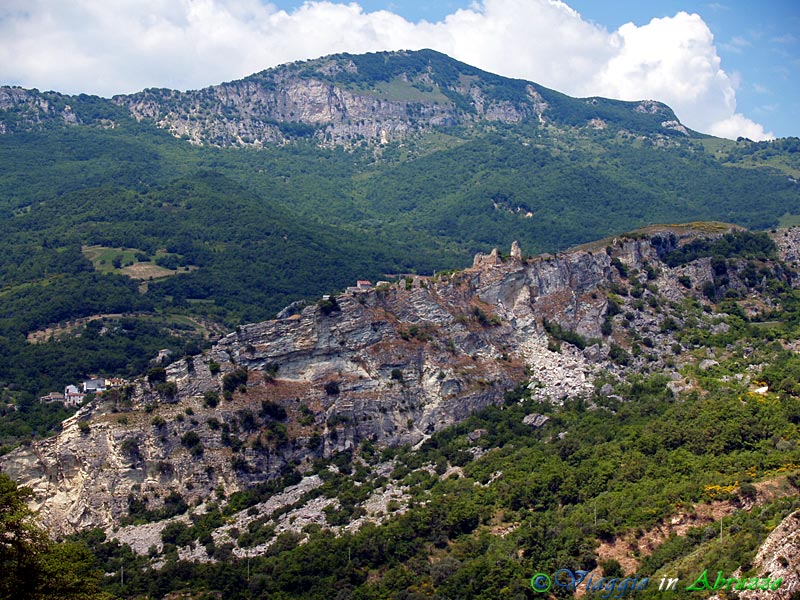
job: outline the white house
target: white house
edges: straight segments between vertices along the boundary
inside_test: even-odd
[[[85,394],[79,390],[77,386],[73,385],[69,385],[65,387],[64,396],[64,402],[66,406],[77,406],[84,400]]]

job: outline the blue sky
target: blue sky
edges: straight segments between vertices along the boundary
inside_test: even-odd
[[[446,0],[434,3],[404,0],[312,0],[85,0],[1,0],[0,5],[0,84],[106,96],[137,91],[147,87],[194,89],[236,79],[282,63],[340,52],[433,48],[488,71],[530,80],[574,96],[604,96],[629,100],[652,99],[669,103],[683,123],[699,131],[732,138],[742,135],[755,139],[800,135],[800,3],[785,1],[745,2],[741,0],[695,1],[565,0]]]
[[[779,136],[800,136],[800,3],[783,0],[699,2],[669,1],[650,2],[573,0],[569,4],[583,16],[613,30],[631,20],[641,25],[653,18],[673,15],[679,11],[695,12],[701,15],[713,33],[716,47],[722,62],[722,67],[737,78],[736,100],[738,110],[759,122]]]

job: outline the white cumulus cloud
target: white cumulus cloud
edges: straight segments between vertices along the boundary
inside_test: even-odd
[[[698,130],[728,137],[743,135],[755,140],[771,137],[761,126],[736,112],[735,81],[722,69],[711,32],[700,16],[681,13],[640,26],[629,23],[612,32],[587,21],[560,0],[484,0],[450,14],[443,21],[413,23],[389,11],[366,12],[355,2],[309,1],[290,13],[256,0],[4,0],[0,10],[0,83],[107,96],[153,87],[192,89],[234,79],[286,62],[340,52],[433,48],[475,66],[507,76],[527,79],[572,95],[598,95],[628,100],[653,99],[668,103],[686,125]]]
[[[753,140],[759,140],[772,139],[776,136],[771,132],[766,132],[762,126],[740,114],[737,113],[725,119],[713,123],[706,133],[719,137],[734,139],[741,136]]]
[[[774,137],[759,125],[736,112],[736,89],[739,77],[734,74],[730,76],[721,68],[721,62],[714,45],[711,31],[699,15],[681,12],[673,17],[656,19],[645,25],[638,27],[631,23],[623,25],[611,38],[619,50],[586,85],[585,91],[601,90],[601,94],[627,100],[640,99],[643,94],[669,104],[684,123],[699,131],[736,138],[740,135],[760,140]]]

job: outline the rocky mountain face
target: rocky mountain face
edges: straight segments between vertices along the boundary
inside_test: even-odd
[[[114,97],[114,101],[128,108],[136,119],[152,119],[158,126],[198,144],[229,145],[260,145],[287,141],[295,136],[312,137],[325,143],[350,144],[362,140],[378,144],[401,139],[410,133],[441,127],[472,124],[480,120],[508,123],[517,123],[533,117],[542,119],[549,106],[533,84],[528,84],[518,102],[493,98],[485,93],[483,83],[478,77],[465,77],[449,86],[437,83],[432,65],[419,72],[400,71],[392,79],[368,86],[361,82],[359,67],[351,57],[335,56],[306,63],[297,63],[265,71],[242,80],[184,93],[168,90],[146,90],[135,95]]]
[[[670,252],[699,236],[720,236],[724,228],[705,227],[660,228],[579,248],[562,254],[525,258],[516,244],[509,255],[477,255],[473,267],[460,272],[410,277],[366,291],[350,291],[307,306],[288,307],[276,320],[245,326],[226,336],[204,355],[181,359],[126,388],[106,392],[63,423],[62,433],[0,457],[0,469],[36,492],[36,508],[49,529],[63,533],[94,526],[110,528],[129,512],[133,499],[158,510],[174,493],[190,504],[201,503],[217,493],[227,494],[293,471],[307,472],[315,459],[345,450],[420,443],[433,433],[486,406],[499,403],[519,381],[532,388],[539,400],[558,403],[567,397],[589,397],[601,383],[629,372],[674,372],[675,332],[688,317],[682,307],[688,300],[708,308],[694,316],[694,325],[721,332],[727,327],[705,298],[710,286],[719,286],[717,293],[757,294],[760,282],[748,277],[748,261],[729,259],[722,280],[719,262],[700,257],[672,268],[663,261]],[[777,235],[783,258],[791,260],[800,233],[794,229]],[[783,278],[780,264],[764,262],[761,270]],[[676,372],[671,385],[678,394],[684,384]],[[753,311],[770,309],[761,301],[753,303]]]
[[[612,126],[644,135],[692,136],[668,107],[655,101],[621,102],[599,98],[573,99],[531,82],[508,79],[487,73],[430,50],[351,55],[338,55],[280,66],[237,81],[188,92],[152,88],[135,94],[115,96],[112,102],[86,96],[72,97],[5,87],[0,88],[0,133],[41,129],[49,124],[98,124],[109,127],[124,114],[148,121],[198,145],[233,146],[259,146],[308,137],[323,145],[385,144],[413,133],[486,123],[518,124],[524,122],[545,125],[600,129]]]
[[[776,598],[782,600],[788,600],[795,597],[800,590],[800,512],[794,512],[785,518],[769,535],[759,550],[753,562],[754,567],[761,573],[769,573],[772,580],[782,579],[783,583],[779,589],[770,592],[756,591],[742,591],[740,597],[749,600],[753,600],[765,598]]]
[[[0,87],[0,114],[7,116],[12,114],[16,117],[13,123],[8,118],[0,120],[0,134],[10,133],[16,130],[35,130],[43,127],[46,122],[53,122],[68,125],[73,125],[81,122],[73,111],[71,105],[66,103],[60,95],[50,94],[42,94],[37,91],[26,90],[18,87]],[[53,102],[53,96],[57,96],[63,102]]]

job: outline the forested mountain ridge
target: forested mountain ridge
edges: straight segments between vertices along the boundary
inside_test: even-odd
[[[771,236],[710,223],[676,227],[654,227],[549,256],[526,258],[516,244],[507,256],[478,254],[471,269],[408,279],[372,290],[352,291],[284,312],[278,320],[244,326],[203,354],[183,358],[83,407],[56,436],[0,458],[2,470],[33,489],[40,519],[59,532],[76,529],[94,552],[107,590],[120,597],[216,594],[224,590],[232,597],[323,598],[337,585],[342,598],[384,598],[421,588],[429,598],[533,598],[530,576],[563,568],[592,570],[596,577],[638,573],[652,577],[650,598],[658,575],[679,576],[685,589],[704,568],[786,580],[778,598],[788,598],[800,585],[787,558],[795,552],[800,398],[796,377],[800,364],[791,348],[800,322],[796,268],[800,261],[800,229],[778,230]],[[779,522],[779,528],[758,560],[755,552]]]
[[[0,88],[0,110],[6,113],[0,124],[0,133],[38,129],[53,123],[111,126],[126,110],[138,120],[144,119],[194,143],[221,146],[259,146],[308,137],[321,144],[387,143],[436,128],[449,129],[481,123],[515,124],[526,122],[563,127],[628,130],[637,135],[660,135],[698,136],[681,125],[669,107],[654,101],[624,102],[598,98],[574,99],[534,83],[497,76],[465,64],[431,50],[409,52],[385,52],[357,55],[342,54],[279,66],[240,80],[189,92],[152,88],[135,94],[114,96],[113,102],[83,95],[75,97],[12,88]]]

